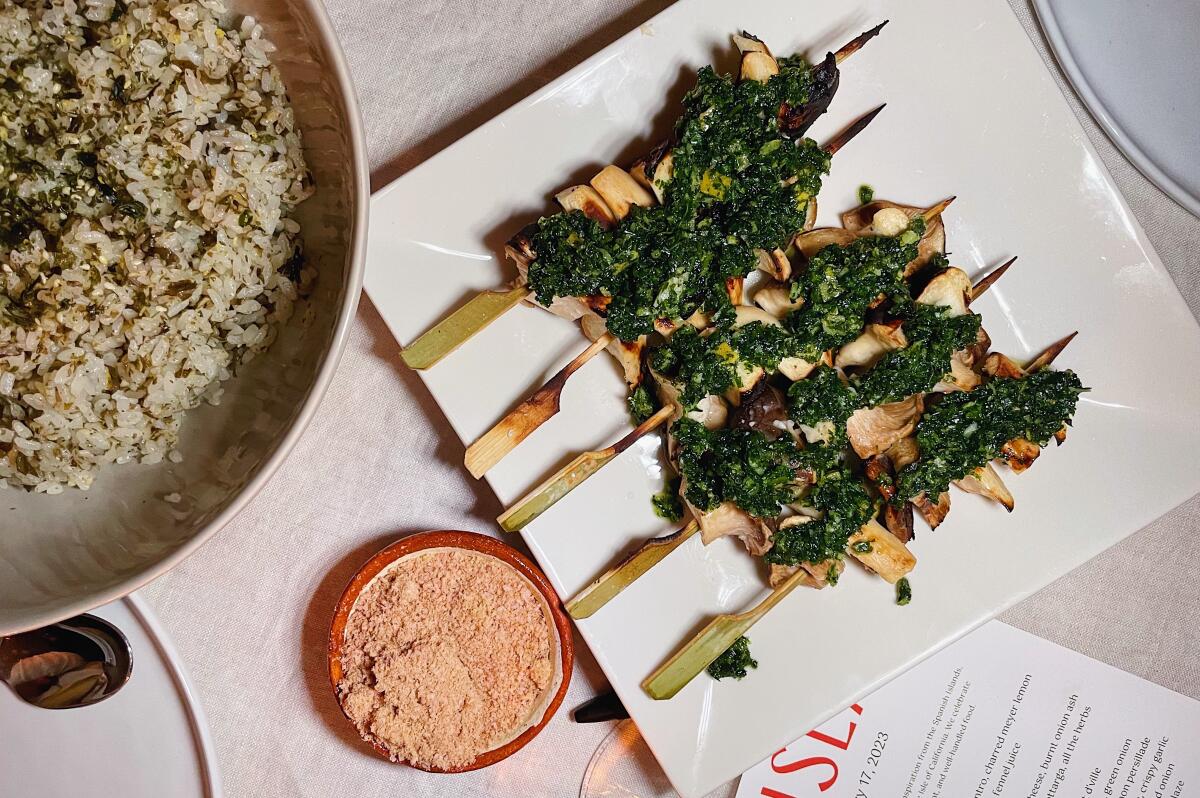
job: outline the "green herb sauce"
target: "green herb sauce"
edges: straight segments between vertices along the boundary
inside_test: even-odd
[[[842,557],[849,538],[875,515],[874,503],[861,482],[842,457],[842,449],[836,446],[811,446],[803,452],[807,467],[816,475],[816,483],[806,497],[806,503],[823,512],[825,516],[811,522],[781,529],[775,534],[773,547],[763,556],[768,562],[784,565],[797,565],[801,563],[818,563]]]
[[[719,350],[719,345],[728,335],[720,331],[706,337],[688,324],[676,330],[668,342],[650,354],[650,363],[653,370],[676,384],[680,389],[680,399],[685,409],[690,409],[706,395],[723,393],[726,389],[740,385],[736,367],[736,354],[730,349],[728,354]]]
[[[876,406],[901,400],[913,395],[928,392],[948,374],[953,353],[974,344],[980,325],[980,317],[973,314],[955,317],[946,316],[946,308],[910,303],[898,309],[908,346],[884,355],[871,370],[843,381],[834,369],[824,366],[818,367],[807,379],[795,382],[789,389],[790,416],[798,423],[814,427],[823,422],[832,422],[840,437],[850,415],[859,408]]]
[[[904,319],[902,328],[908,343],[906,347],[886,354],[855,385],[863,406],[875,406],[901,400],[912,395],[929,391],[949,373],[951,359],[954,352],[967,348],[975,343],[980,326],[980,317],[974,313],[950,318],[943,307],[912,303],[899,314]]]
[[[911,601],[912,595],[911,586],[907,577],[902,577],[897,581],[895,586],[896,590],[896,604],[902,606],[908,605]]]
[[[917,256],[917,244],[924,232],[924,221],[917,217],[909,229],[897,237],[869,236],[860,238],[845,246],[829,245],[811,257],[806,269],[796,276],[791,287],[792,298],[805,298],[805,304],[787,316],[783,323],[804,343],[800,356],[815,362],[823,351],[841,346],[859,336],[867,310],[883,296],[903,303],[910,299],[908,287],[903,278],[904,266]]]
[[[874,190],[869,184],[862,184],[858,189],[857,195],[860,205],[866,205],[872,202],[874,198]]]
[[[802,228],[807,208],[829,166],[829,155],[810,139],[793,139],[779,129],[779,109],[805,105],[813,91],[812,68],[800,58],[781,59],[781,72],[764,83],[736,80],[706,67],[699,72],[695,88],[684,98],[684,112],[676,127],[672,177],[664,189],[664,203],[650,208],[635,207],[613,230],[606,230],[576,210],[541,219],[530,239],[537,258],[529,269],[529,287],[543,303],[559,296],[605,295],[613,298],[606,312],[609,330],[627,342],[652,331],[655,319],[684,320],[700,308],[726,321],[732,311],[725,289],[726,279],[748,275],[757,265],[753,249],[782,247]]]
[[[659,408],[657,400],[643,382],[633,389],[627,397],[627,407],[635,426],[649,419]]]
[[[725,428],[711,431],[695,421],[683,417],[673,428],[678,450],[678,462],[687,486],[685,496],[691,504],[703,511],[713,510],[723,501],[730,501],[756,518],[775,518],[779,514],[781,506],[794,500],[797,490],[796,471],[802,462],[802,453],[787,435],[771,441],[762,433],[754,430]]]
[[[714,679],[732,678],[740,680],[748,674],[748,669],[757,668],[758,663],[751,655],[749,648],[749,639],[742,635],[725,651],[720,655],[708,666],[707,671]]]
[[[668,479],[663,490],[652,497],[652,505],[657,516],[672,523],[677,522],[683,517],[684,510],[679,493],[681,483],[679,477]]]
[[[860,400],[856,390],[844,382],[835,369],[822,365],[817,368],[805,379],[794,382],[788,389],[788,403],[791,418],[799,424],[814,427],[826,422],[832,422],[839,441],[844,437],[845,422],[859,405]]]
[[[667,343],[652,352],[651,364],[655,371],[680,385],[682,389],[681,400],[686,409],[690,409],[706,395],[722,393],[742,385],[737,368],[739,362],[751,367],[758,366],[773,372],[782,359],[796,354],[799,346],[795,337],[782,327],[755,321],[736,329],[721,327],[704,336],[687,324],[675,332]]]
[[[926,411],[916,430],[920,458],[899,472],[897,501],[904,501],[923,493],[934,497],[946,490],[952,481],[963,478],[1000,455],[1002,446],[1009,440],[1022,437],[1042,446],[1072,418],[1080,392],[1084,390],[1078,377],[1071,371],[1042,370],[1021,378],[997,378],[970,392],[958,392],[946,395],[938,405]]]

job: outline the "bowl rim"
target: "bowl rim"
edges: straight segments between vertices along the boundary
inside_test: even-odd
[[[525,577],[545,599],[557,633],[562,677],[556,690],[539,721],[505,744],[480,754],[468,765],[451,769],[423,766],[395,758],[381,744],[362,738],[381,756],[390,761],[430,773],[459,773],[473,771],[492,765],[516,753],[541,732],[557,712],[566,696],[571,681],[574,658],[574,647],[571,622],[562,608],[558,595],[543,572],[530,560],[514,548],[496,538],[473,532],[449,530],[433,530],[406,536],[388,545],[371,557],[355,572],[338,600],[331,623],[327,651],[327,666],[335,701],[345,717],[353,724],[338,695],[337,687],[342,675],[342,654],[346,622],[354,605],[362,592],[380,572],[402,558],[420,551],[439,548],[454,548],[472,551],[499,559]]]
[[[0,635],[14,634],[48,625],[83,613],[128,595],[166,573],[196,551],[226,525],[258,495],[278,470],[310,423],[333,378],[341,359],[359,303],[365,269],[367,231],[370,202],[370,175],[366,157],[366,142],[359,102],[345,54],[324,6],[319,0],[294,0],[305,8],[329,57],[329,74],[336,82],[342,111],[347,121],[354,186],[350,188],[354,205],[347,268],[343,281],[343,295],[328,349],[317,371],[311,387],[289,429],[256,473],[221,511],[192,536],[161,558],[129,576],[101,589],[87,592],[73,599],[50,603],[27,614],[11,627],[0,627]]]

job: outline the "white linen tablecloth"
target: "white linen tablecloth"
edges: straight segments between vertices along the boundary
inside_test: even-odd
[[[525,751],[496,766],[469,775],[433,776],[384,762],[360,742],[335,705],[325,672],[325,641],[333,605],[352,572],[372,553],[403,533],[439,527],[496,533],[494,519],[501,509],[485,485],[472,481],[461,466],[463,449],[422,384],[398,359],[398,346],[365,296],[341,365],[328,395],[292,455],[258,498],[196,555],[144,590],[182,654],[208,715],[229,796],[479,797],[576,796],[587,762],[612,724],[573,725],[566,711],[604,688],[604,678],[583,647],[564,709]],[[665,0],[524,1],[516,0],[325,0],[350,61],[362,102],[375,189],[382,186],[670,4]],[[1200,561],[1180,539],[1200,533],[1200,497],[1193,500],[1003,615],[1004,621],[1176,690],[1200,699]],[[1062,80],[1025,0],[1010,0],[1192,309],[1200,314],[1200,223],[1144,179],[1105,138]]]

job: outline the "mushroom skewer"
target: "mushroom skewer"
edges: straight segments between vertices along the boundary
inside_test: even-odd
[[[644,574],[690,537],[696,529],[691,524],[686,529],[665,537],[647,539],[634,554],[599,577],[567,604],[568,611],[575,618],[589,617]],[[1015,262],[1015,256],[981,278],[971,289],[971,300],[975,299],[984,294]],[[899,550],[896,545],[883,545],[891,541],[885,540],[877,546],[848,547],[848,552],[857,559],[878,561],[885,554]],[[932,222],[954,198],[949,198],[924,211],[922,215],[927,222]],[[863,542],[856,538],[853,542]]]
[[[752,610],[734,615],[721,615],[716,617],[643,682],[642,687],[655,700],[671,698],[798,585],[810,582],[812,575],[803,568],[792,573]],[[1073,337],[1074,332],[1049,347],[1024,370],[999,353],[992,357],[993,368],[997,373],[1017,378],[1033,374],[1047,367]],[[849,552],[856,553],[855,540],[881,541],[893,537],[873,519],[862,526],[857,534],[850,538]],[[911,563],[898,562],[894,572],[886,573],[877,567],[887,561],[879,563],[864,562],[876,570],[890,582],[895,582],[898,574],[911,567]],[[907,552],[902,543],[896,550]]]
[[[985,361],[982,369],[994,377],[1021,378],[1048,367],[1078,333],[1073,332],[1050,345],[1023,368],[1002,353],[992,352]],[[1012,497],[990,462],[971,473],[950,483],[964,491],[981,495],[999,502],[1010,512],[1013,508]],[[1021,438],[1013,438],[1001,447],[1000,456],[1016,474],[1024,470],[1040,455],[1041,447],[1034,442]],[[923,493],[909,499],[933,529],[944,520],[950,509],[949,491],[936,496],[936,502]],[[1065,427],[1053,436],[1061,444],[1065,438]],[[914,445],[909,448],[916,452],[915,438],[908,438]]]
[[[420,336],[400,353],[408,367],[418,370],[430,368],[520,301],[531,298],[523,268],[518,278],[505,289],[483,291]],[[803,129],[825,110],[837,87],[838,77],[837,66],[860,49],[880,32],[886,21],[856,37],[813,69],[819,80],[819,96],[803,108],[788,109],[789,130],[794,135],[802,135]],[[735,38],[743,54],[743,78],[765,80],[780,69],[763,44],[748,36],[740,36]],[[859,131],[855,130],[844,136],[829,153],[836,151]],[[756,76],[753,65],[760,62],[766,71]]]
[[[568,379],[593,357],[616,340],[612,334],[605,332],[563,368],[482,436],[467,448],[463,462],[474,477],[479,478],[516,447],[536,429],[559,412],[562,391]],[[871,123],[887,104],[883,104],[862,116],[828,142],[823,149],[833,156]],[[925,211],[926,219],[934,219],[953,201],[952,197]],[[432,335],[439,329],[435,328],[421,338]],[[412,346],[421,344],[421,339]]]
[[[596,451],[584,452],[548,480],[523,497],[497,519],[506,531],[516,531],[522,528],[601,468],[606,463],[643,435],[655,429],[670,417],[674,410],[668,405],[612,446]],[[941,214],[954,198],[952,197],[927,209],[923,214],[926,219],[935,218]],[[550,387],[552,392],[561,390],[561,384]]]

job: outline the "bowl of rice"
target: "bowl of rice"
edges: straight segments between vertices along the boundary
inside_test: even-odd
[[[369,189],[363,138],[354,91],[339,45],[319,0],[17,0],[0,6],[0,313],[0,635],[41,626],[123,596],[172,567],[204,542],[260,490],[298,438],[333,376],[360,294]]]

